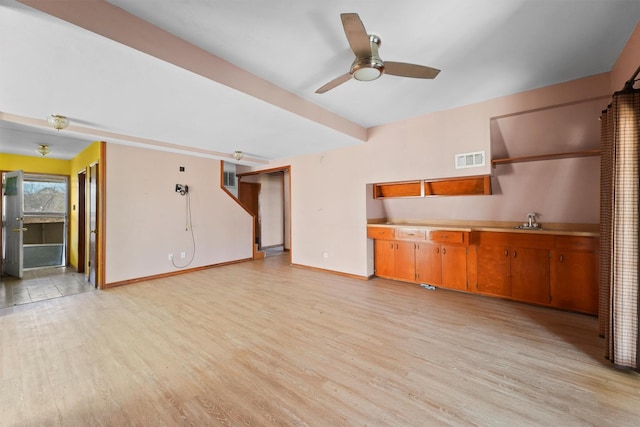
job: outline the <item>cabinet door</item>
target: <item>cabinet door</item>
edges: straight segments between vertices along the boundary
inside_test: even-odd
[[[511,296],[510,271],[510,248],[507,246],[482,244],[477,246],[477,284],[476,289],[478,292],[503,296]]]
[[[593,252],[571,251],[553,251],[552,256],[552,291],[553,305],[562,308],[592,314],[598,314],[598,263],[597,254]]]
[[[439,244],[422,243],[418,243],[415,250],[416,272],[416,282],[421,283],[428,284],[436,286],[440,286],[441,282],[441,250]]]
[[[406,241],[395,241],[395,279],[414,282],[415,280],[415,246],[414,242]]]
[[[550,269],[549,250],[545,249],[523,248],[515,247],[511,249],[511,273],[512,297],[517,300],[534,303],[543,304],[549,304],[551,300],[550,283]]]
[[[375,274],[380,277],[393,278],[395,274],[395,242],[386,240],[374,240],[374,264]]]
[[[462,290],[467,290],[467,247],[460,245],[441,245],[442,275],[442,287],[451,289]]]

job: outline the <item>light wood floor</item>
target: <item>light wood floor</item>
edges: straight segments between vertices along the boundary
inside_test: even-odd
[[[284,255],[189,274],[9,308],[0,309],[0,425],[138,426],[187,425],[437,426],[442,425],[523,426],[639,426],[640,414],[640,374],[616,371],[602,358],[602,341],[597,335],[596,318],[442,290],[431,290],[387,280],[364,281],[288,266]]]

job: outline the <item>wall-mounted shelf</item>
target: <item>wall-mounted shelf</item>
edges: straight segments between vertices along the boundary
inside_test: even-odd
[[[373,198],[396,198],[445,196],[468,195],[491,195],[491,183],[489,174],[480,176],[463,177],[455,178],[432,179],[413,181],[373,184]]]
[[[422,195],[421,191],[422,181],[412,181],[408,182],[401,182],[377,184],[373,184],[374,198],[397,197],[421,197]]]
[[[596,156],[600,156],[600,149],[594,149],[590,150],[586,150],[570,152],[542,155],[526,156],[509,158],[495,159],[491,162],[493,167],[500,165],[506,164],[527,162],[549,160],[569,158],[574,158]]]

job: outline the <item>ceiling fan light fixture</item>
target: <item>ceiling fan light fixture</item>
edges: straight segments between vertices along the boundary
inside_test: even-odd
[[[377,68],[371,68],[363,67],[365,68],[360,68],[354,71],[353,74],[354,78],[359,81],[372,81],[378,78],[382,75],[382,71]]]
[[[50,152],[49,146],[44,144],[40,144],[42,145],[38,145],[38,147],[35,151],[39,154],[44,157],[48,155]]]
[[[356,58],[351,68],[351,73],[356,80],[363,81],[373,81],[380,77],[384,71],[384,64],[381,59],[376,56],[368,58]]]
[[[51,115],[47,118],[47,122],[55,129],[59,131],[65,128],[69,125],[69,121],[65,116],[59,115]]]

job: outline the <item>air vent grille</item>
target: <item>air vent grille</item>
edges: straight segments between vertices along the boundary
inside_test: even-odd
[[[480,151],[478,152],[464,153],[455,155],[455,165],[456,169],[485,166],[485,151]]]

